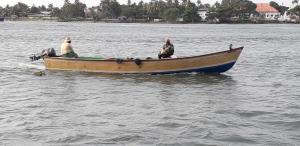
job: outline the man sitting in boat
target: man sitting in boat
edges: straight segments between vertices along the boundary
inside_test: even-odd
[[[158,57],[159,59],[164,58],[171,58],[171,57],[174,53],[174,46],[170,41],[170,39],[166,39],[166,42],[163,46],[161,50],[158,55]]]
[[[78,56],[74,51],[71,45],[71,41],[70,37],[66,37],[64,41],[64,43],[62,43],[61,48],[61,56],[63,57],[78,58]]]

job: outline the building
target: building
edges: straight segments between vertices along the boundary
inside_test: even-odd
[[[201,21],[206,21],[208,10],[206,9],[200,9],[198,10],[198,14],[201,18]]]
[[[290,14],[289,16],[287,11],[277,19],[281,22],[290,22],[292,20]]]
[[[280,12],[271,6],[267,3],[257,3],[256,6],[257,4],[256,12],[258,13],[258,17],[261,19],[268,21],[271,21],[278,20],[278,19],[280,16]]]
[[[93,18],[94,17],[100,16],[100,12],[98,8],[99,7],[91,7],[93,8],[88,8],[84,9],[85,17]]]
[[[46,11],[42,11],[38,14],[34,13],[30,14],[28,14],[28,19],[33,20],[49,20],[58,19],[56,17],[52,17],[51,14],[51,12]]]

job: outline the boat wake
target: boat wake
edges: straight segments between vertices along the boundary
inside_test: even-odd
[[[26,63],[18,63],[18,68],[25,69],[34,69],[41,70],[45,70],[45,67],[44,66],[40,64]]]

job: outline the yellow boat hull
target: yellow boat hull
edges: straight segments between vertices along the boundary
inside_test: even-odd
[[[198,56],[170,59],[163,59],[133,60],[127,60],[105,59],[86,59],[74,58],[52,57],[44,57],[44,64],[47,70],[61,70],[78,71],[89,72],[117,74],[132,73],[160,74],[190,72],[218,73],[224,72],[230,69],[234,65],[243,49],[243,46],[229,51],[225,51],[209,54]]]

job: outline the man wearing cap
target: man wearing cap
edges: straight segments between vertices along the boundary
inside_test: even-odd
[[[62,43],[61,48],[61,56],[65,57],[69,57],[73,58],[71,57],[77,58],[78,56],[74,51],[71,45],[71,41],[70,37],[66,37],[64,41],[64,43]]]
[[[164,58],[170,58],[174,53],[174,45],[170,42],[170,38],[169,40],[167,37],[166,42],[163,46],[161,50],[158,55],[158,57],[159,59]]]

